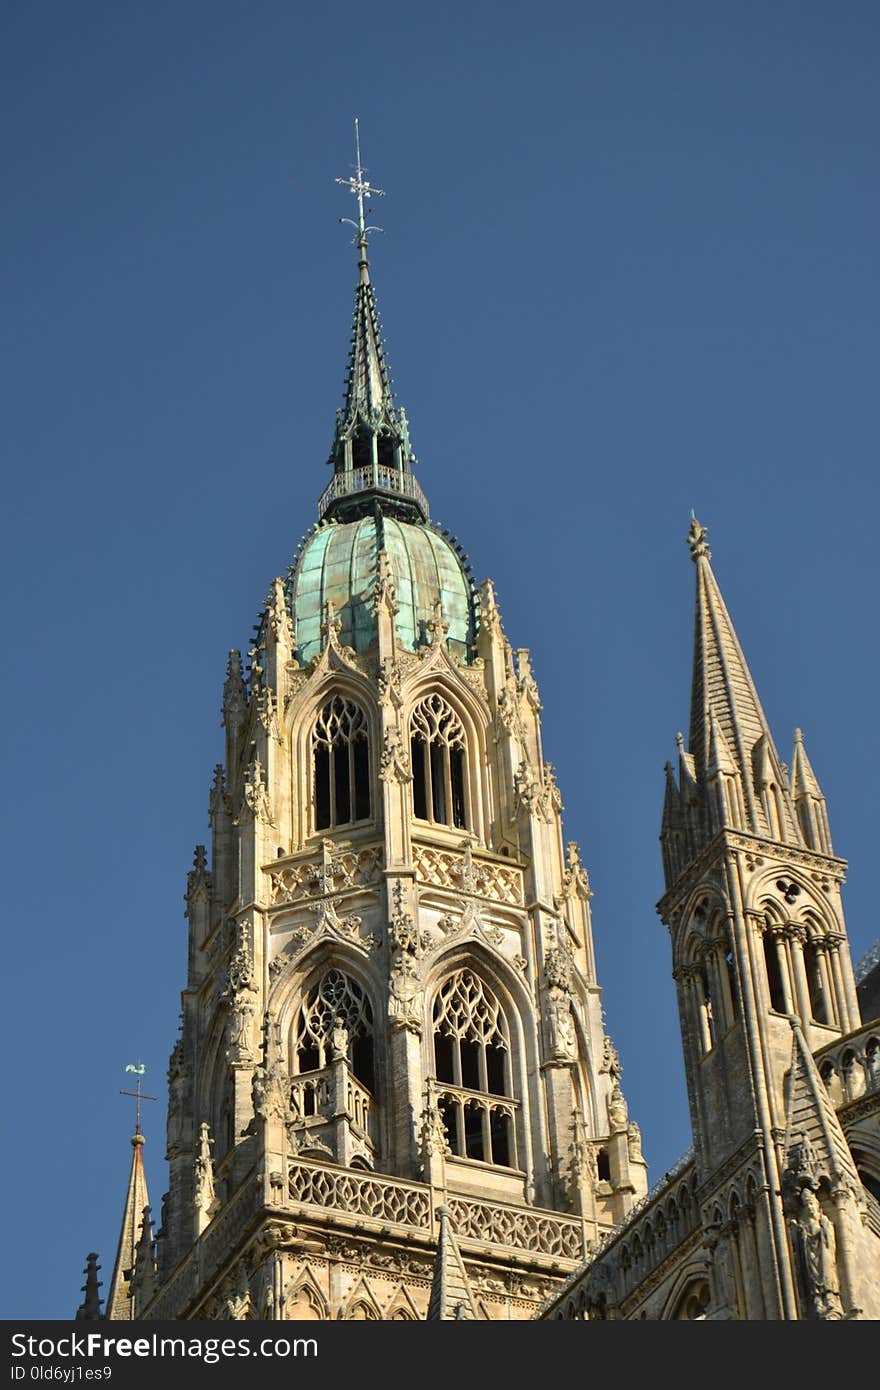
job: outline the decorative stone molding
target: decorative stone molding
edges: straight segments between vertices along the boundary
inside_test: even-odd
[[[422,882],[439,887],[452,889],[460,893],[519,906],[523,903],[522,871],[513,865],[507,866],[475,856],[469,839],[464,842],[463,852],[459,854],[416,843],[413,847],[413,859],[417,876]]]
[[[257,1005],[258,991],[253,975],[252,960],[243,929],[239,928],[238,944],[226,972],[226,987],[219,998],[228,1005],[229,1013],[227,1025],[227,1061],[234,1066],[251,1063],[253,1059],[252,1044],[252,1027]]]
[[[386,729],[380,762],[379,775],[382,781],[389,782],[408,783],[412,781],[412,775],[409,758],[404,746],[399,729],[393,726]]]
[[[378,881],[378,871],[382,861],[382,848],[376,844],[356,851],[328,839],[323,842],[320,855],[282,868],[267,866],[270,882],[270,901],[273,906],[324,897],[335,897],[349,890],[360,888]]]

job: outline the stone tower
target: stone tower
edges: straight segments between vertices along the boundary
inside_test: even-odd
[[[797,729],[791,771],[780,760],[738,640],[711,568],[705,528],[693,520],[688,538],[696,570],[696,618],[689,749],[679,737],[678,783],[669,764],[661,839],[667,890],[658,908],[671,936],[703,1226],[711,1255],[710,1306],[716,1316],[767,1318],[877,1316],[876,1279],[877,1245],[866,1193],[814,1056],[861,1027],[840,894],[846,864],[834,855],[824,799]],[[808,1270],[804,1252],[810,1240],[835,1254],[822,1272]]]
[[[358,277],[346,392],[332,439],[332,477],[318,503],[318,519],[286,575],[271,584],[245,668],[237,651],[230,654],[222,702],[226,747],[210,791],[211,852],[198,845],[186,892],[189,949],[181,1034],[170,1057],[167,1150],[170,1174],[157,1241],[141,1239],[133,1286],[136,1317],[418,1319],[444,1317],[526,1318],[647,1189],[638,1129],[628,1118],[616,1052],[606,1036],[594,960],[587,875],[575,843],[563,843],[560,789],[542,753],[539,695],[527,652],[507,642],[491,581],[476,587],[460,545],[434,523],[416,476],[406,416],[393,402],[367,254],[363,199],[371,193],[357,159]]]
[[[869,1012],[861,1022],[840,896],[846,864],[833,853],[824,798],[797,730],[791,773],[780,760],[740,645],[711,568],[705,528],[693,519],[688,539],[696,570],[696,615],[689,747],[680,735],[678,778],[667,763],[661,839],[666,891],[657,909],[670,932],[694,1144],[541,1307],[542,1319],[763,1320],[878,1318],[880,1309],[880,1018]],[[874,998],[866,969],[864,999]]]

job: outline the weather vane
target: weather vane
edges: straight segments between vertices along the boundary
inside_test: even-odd
[[[157,1097],[143,1093],[141,1089],[141,1081],[146,1069],[145,1064],[141,1062],[135,1064],[127,1064],[124,1072],[134,1074],[136,1078],[136,1091],[120,1090],[119,1094],[130,1096],[136,1099],[136,1113],[135,1136],[141,1136],[141,1104],[142,1100],[156,1101]]]
[[[371,185],[365,178],[366,170],[362,167],[359,134],[359,119],[355,116],[356,162],[356,177],[338,178],[334,182],[348,188],[358,199],[358,219],[339,218],[340,222],[350,225],[356,229],[356,243],[360,250],[362,259],[366,259],[366,251],[368,236],[373,231],[384,231],[382,227],[366,225],[364,198],[384,196],[384,191]]]

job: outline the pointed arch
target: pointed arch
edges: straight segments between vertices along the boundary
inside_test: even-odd
[[[384,1315],[384,1320],[404,1320],[421,1321],[422,1319],[405,1285],[400,1282],[386,1308]]]
[[[427,824],[469,831],[485,844],[485,827],[492,822],[487,752],[488,712],[465,683],[448,667],[434,665],[428,670],[420,673],[407,685],[403,724],[413,775],[411,794],[415,818]],[[452,754],[457,749],[461,750],[460,777],[456,785]],[[441,803],[434,804],[435,789],[443,793],[441,816]],[[436,740],[432,745],[429,736],[436,732]],[[456,804],[460,812],[459,821],[455,817]]]
[[[349,668],[328,668],[308,683],[300,699],[293,702],[287,716],[288,736],[292,841],[301,845],[345,825],[367,825],[378,820],[380,805],[378,794],[378,750],[381,745],[379,715],[374,687],[362,674]],[[326,788],[319,801],[317,779],[319,771]],[[348,815],[344,820],[341,811],[347,803]]]
[[[292,1279],[284,1290],[282,1297],[282,1311],[281,1315],[284,1320],[329,1320],[329,1306],[311,1268],[307,1267]]]
[[[424,1075],[433,1078],[438,1090],[449,1092],[448,1134],[459,1159],[475,1158],[482,1142],[483,1153],[491,1153],[496,1142],[502,1154],[506,1141],[508,1162],[500,1165],[532,1174],[533,1151],[541,1152],[542,1136],[531,1132],[530,1115],[541,1113],[529,1091],[529,1083],[537,1074],[537,1054],[533,1007],[522,980],[516,978],[511,967],[473,938],[463,943],[450,942],[431,960],[425,976],[425,1019],[423,1053]],[[434,1043],[435,1003],[446,983],[467,972],[489,992],[503,1017],[506,1034],[507,1095],[442,1081],[437,1077]],[[479,1077],[481,1062],[477,1056],[476,1066]]]
[[[356,1283],[345,1304],[339,1314],[339,1320],[354,1320],[377,1321],[382,1320],[377,1302],[366,1280],[362,1276]]]

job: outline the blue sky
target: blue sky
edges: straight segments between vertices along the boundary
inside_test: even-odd
[[[688,717],[694,579],[684,540],[691,506],[709,527],[716,569],[784,759],[798,724],[828,797],[835,848],[852,862],[845,904],[856,959],[878,935],[870,878],[878,825],[876,581],[879,13],[872,3],[492,3],[307,7],[270,0],[58,4],[5,6],[0,93],[5,214],[0,229],[7,526],[3,554],[7,1062],[3,1317],[72,1315],[86,1251],[98,1249],[109,1281],[130,1154],[124,1064],[142,1058],[161,1098],[187,960],[182,895],[194,843],[205,839],[210,770],[223,754],[218,711],[227,649],[245,646],[272,576],[283,571],[315,516],[344,370],[356,268],[336,176],[349,174],[356,112],[370,175],[386,190],[371,258],[395,386],[408,414],[432,513],[462,540],[478,577],[493,577],[511,642],[530,647],[544,705],[544,741],[592,879],[595,941],[608,1018],[654,1180],[690,1142],[667,935],[653,909],[662,887],[658,841],[663,765]],[[148,1174],[155,1209],[165,1188],[162,1103],[146,1116]]]

